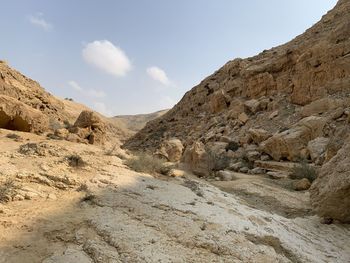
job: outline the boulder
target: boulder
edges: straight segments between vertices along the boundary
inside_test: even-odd
[[[258,100],[254,99],[250,100],[249,100],[245,102],[244,101],[244,106],[247,112],[253,114],[257,113],[260,109],[260,102]]]
[[[306,178],[302,178],[304,179],[298,180],[298,181],[294,183],[294,189],[297,191],[304,191],[309,189],[311,185],[310,181]]]
[[[350,223],[350,149],[350,138],[349,136],[344,145],[332,159],[323,166],[319,175],[310,188],[311,203],[316,213],[322,217],[334,219],[344,223]]]
[[[166,158],[168,161],[172,162],[176,162],[180,161],[181,157],[182,157],[183,149],[184,148],[182,143],[181,140],[180,140],[176,138],[174,138],[167,140],[163,141],[158,151],[156,151],[156,154]]]
[[[323,98],[318,100],[314,101],[307,105],[303,107],[300,113],[303,117],[308,117],[308,116],[320,114],[337,108],[343,105],[343,101],[341,99]]]
[[[247,114],[243,112],[244,113],[240,113],[238,116],[238,120],[242,122],[244,125],[249,119],[249,118]]]
[[[321,137],[319,137],[309,142],[307,148],[308,150],[312,161],[318,164],[320,164],[324,161],[321,160],[324,159],[324,154],[326,150],[326,148],[329,142],[329,138]]]
[[[70,130],[70,132],[77,134],[80,138],[87,140],[90,144],[103,144],[105,140],[106,129],[106,125],[96,113],[92,111],[88,111],[86,110],[81,112],[79,116]]]
[[[233,173],[230,171],[223,170],[218,172],[217,171],[217,176],[223,181],[231,181],[235,179],[234,173]]]
[[[209,160],[207,152],[206,152],[204,144],[198,141],[196,142],[195,142],[191,145],[186,147],[186,148],[183,155],[182,160],[194,174],[201,176],[204,176],[209,175],[210,172],[208,166],[208,160]]]
[[[311,116],[306,118],[305,118],[300,121],[290,129],[280,133],[274,135],[262,143],[261,144],[261,148],[263,152],[271,156],[274,160],[279,161],[283,159],[287,159],[291,161],[298,161],[300,158],[305,157],[305,149],[310,141],[314,139],[323,135],[323,128],[326,123],[326,119],[321,117]]]
[[[252,128],[248,130],[248,134],[249,133],[251,138],[254,143],[259,144],[264,141],[268,139],[271,135],[270,133],[263,129],[254,129]]]
[[[4,95],[0,95],[0,128],[19,131],[28,132],[38,132],[40,133],[48,130],[48,118],[42,113],[38,110],[34,109],[27,105],[11,97]]]

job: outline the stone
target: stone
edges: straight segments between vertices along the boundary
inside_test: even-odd
[[[298,181],[294,183],[294,186],[293,184],[295,190],[298,191],[303,191],[307,190],[311,187],[311,183],[310,182],[307,178],[302,178],[304,179],[298,180]]]
[[[249,172],[249,168],[247,167],[243,167],[239,169],[239,172],[244,173],[248,173]]]
[[[343,101],[339,99],[325,98],[324,98],[314,101],[307,105],[303,107],[300,113],[303,117],[307,117],[312,115],[316,115],[335,109],[343,104]]]
[[[64,128],[59,128],[61,129],[56,129],[54,133],[57,137],[64,139],[66,139],[69,134],[69,133],[68,129]]]
[[[251,174],[259,175],[260,174],[264,174],[267,172],[265,170],[259,167],[257,167],[251,170]]]
[[[91,144],[104,144],[105,140],[106,130],[106,126],[104,122],[102,120],[96,113],[92,111],[85,110],[81,112],[70,131],[76,134],[81,138],[88,141]]]
[[[239,162],[235,163],[229,166],[229,170],[235,171],[238,172],[243,166],[242,162]]]
[[[244,125],[249,119],[249,118],[247,114],[243,112],[244,113],[240,113],[238,116],[238,120],[242,122]]]
[[[223,171],[219,171],[218,170],[217,175],[222,181],[231,181],[235,179],[235,178],[234,174],[230,171],[222,170]]]
[[[169,176],[174,177],[183,177],[187,174],[182,170],[174,169],[171,169],[168,173]]]
[[[280,133],[274,135],[262,143],[261,144],[261,150],[271,156],[274,160],[279,161],[282,159],[287,159],[291,161],[298,161],[305,154],[301,151],[306,148],[308,143],[314,139],[323,135],[323,128],[326,123],[326,119],[321,117],[311,116],[303,119],[289,129]]]
[[[273,119],[279,115],[279,111],[277,110],[275,111],[273,111],[269,116],[270,121],[272,119]]]
[[[0,128],[25,132],[34,132],[41,133],[48,130],[48,119],[43,113],[38,110],[34,109],[18,100],[8,96],[0,95]]]
[[[263,129],[256,129],[250,128],[248,131],[249,134],[254,143],[259,144],[264,141],[268,139],[268,138],[272,136],[270,133]]]
[[[162,143],[159,150],[157,150],[155,154],[157,155],[161,155],[161,156],[166,158],[168,161],[173,162],[177,162],[181,159],[183,151],[184,148],[182,143],[181,140],[180,140],[176,138],[171,138],[173,139],[166,140]]]
[[[182,160],[194,174],[201,176],[205,176],[209,175],[208,162],[208,155],[206,151],[203,143],[199,141],[195,142],[191,145],[186,147],[186,148],[183,155]]]
[[[260,109],[260,102],[258,100],[254,99],[250,100],[249,100],[245,102],[244,103],[245,108],[247,112],[253,114],[257,113]]]
[[[316,163],[318,164],[322,164],[322,160],[321,159],[324,154],[326,150],[326,148],[329,142],[329,138],[321,137],[319,137],[309,142],[307,148],[310,154],[311,160]]]
[[[310,189],[310,196],[312,205],[315,212],[320,216],[334,219],[344,223],[350,223],[350,153],[350,136],[343,145],[343,146],[331,160],[322,166],[322,168],[317,178],[313,183]]]
[[[288,178],[288,174],[284,172],[270,171],[268,171],[267,174],[271,179],[275,179],[279,180],[280,179],[284,179]]]

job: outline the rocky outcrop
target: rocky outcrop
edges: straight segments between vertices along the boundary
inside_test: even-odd
[[[172,139],[167,140],[162,143],[160,149],[155,153],[158,155],[165,158],[166,159],[171,162],[176,162],[180,161],[181,157],[182,157],[183,149],[184,148],[181,141],[180,140],[175,138],[170,138]]]
[[[323,166],[321,172],[316,180],[313,184],[310,190],[311,196],[311,201],[315,211],[321,216],[326,218],[330,218],[341,221],[341,222],[350,223],[350,153],[350,136],[346,143],[336,156]]]
[[[105,124],[97,114],[91,111],[82,111],[81,113],[74,124],[72,128],[70,128],[70,132],[75,134],[79,136],[81,139],[85,139],[86,140],[91,144],[103,144],[105,140],[106,130],[106,126]]]
[[[0,128],[28,132],[42,132],[48,129],[48,120],[46,116],[38,110],[36,110],[17,100],[11,97],[0,95]]]
[[[323,135],[323,129],[326,123],[326,119],[319,117],[312,116],[303,119],[291,128],[283,132],[276,134],[261,144],[262,151],[272,156],[274,160],[278,161],[284,159],[292,161],[297,161],[301,159],[307,159],[308,155],[306,148],[309,142],[314,139]]]

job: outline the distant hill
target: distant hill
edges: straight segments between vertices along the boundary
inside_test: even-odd
[[[117,120],[119,124],[120,124],[127,129],[133,132],[137,132],[143,128],[145,127],[146,123],[157,118],[163,116],[167,111],[168,113],[168,109],[165,110],[161,110],[153,113],[146,114],[128,115],[119,115],[112,118],[112,119]]]

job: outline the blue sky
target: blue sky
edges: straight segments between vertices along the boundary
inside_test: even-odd
[[[2,13],[0,17],[1,29],[0,59],[7,60],[10,65],[30,77],[38,81],[48,91],[60,97],[69,97],[107,115],[146,113],[170,107],[179,100],[191,88],[232,58],[252,56],[262,51],[290,40],[318,21],[322,16],[336,4],[336,0],[270,0],[266,1],[258,0],[151,0],[145,1],[137,0],[74,0],[16,0],[6,1],[1,2]]]

